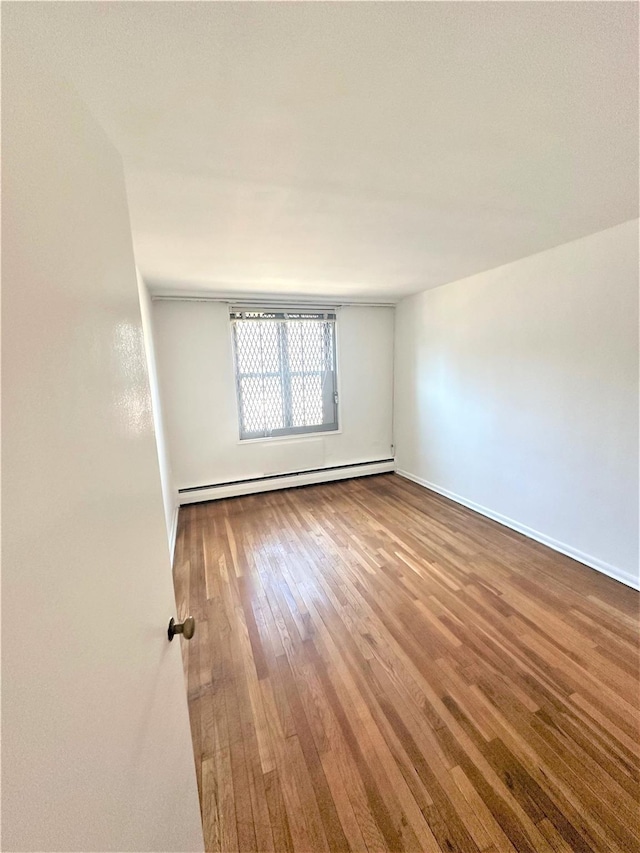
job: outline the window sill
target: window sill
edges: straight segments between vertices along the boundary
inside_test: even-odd
[[[334,436],[342,433],[342,429],[328,430],[309,433],[301,433],[289,435],[264,437],[249,439],[238,439],[236,442],[237,445],[249,445],[259,443],[269,443],[295,441],[302,441],[319,437]]]

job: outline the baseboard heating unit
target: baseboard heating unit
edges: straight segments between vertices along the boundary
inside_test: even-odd
[[[179,501],[182,505],[262,492],[365,476],[393,471],[395,467],[395,459],[385,459],[279,474],[275,474],[215,484],[202,485],[179,489]]]

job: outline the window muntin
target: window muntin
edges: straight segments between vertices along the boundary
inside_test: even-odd
[[[333,430],[338,430],[336,360],[335,311],[282,311],[231,309],[234,347],[240,435],[241,440]]]

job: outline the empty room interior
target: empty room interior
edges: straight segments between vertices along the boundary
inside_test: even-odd
[[[640,853],[638,7],[636,2],[194,2],[2,2],[2,851],[334,852]]]

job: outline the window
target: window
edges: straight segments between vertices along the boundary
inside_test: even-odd
[[[240,431],[240,439],[300,434],[338,429],[336,369],[335,311],[287,311],[231,309]]]

